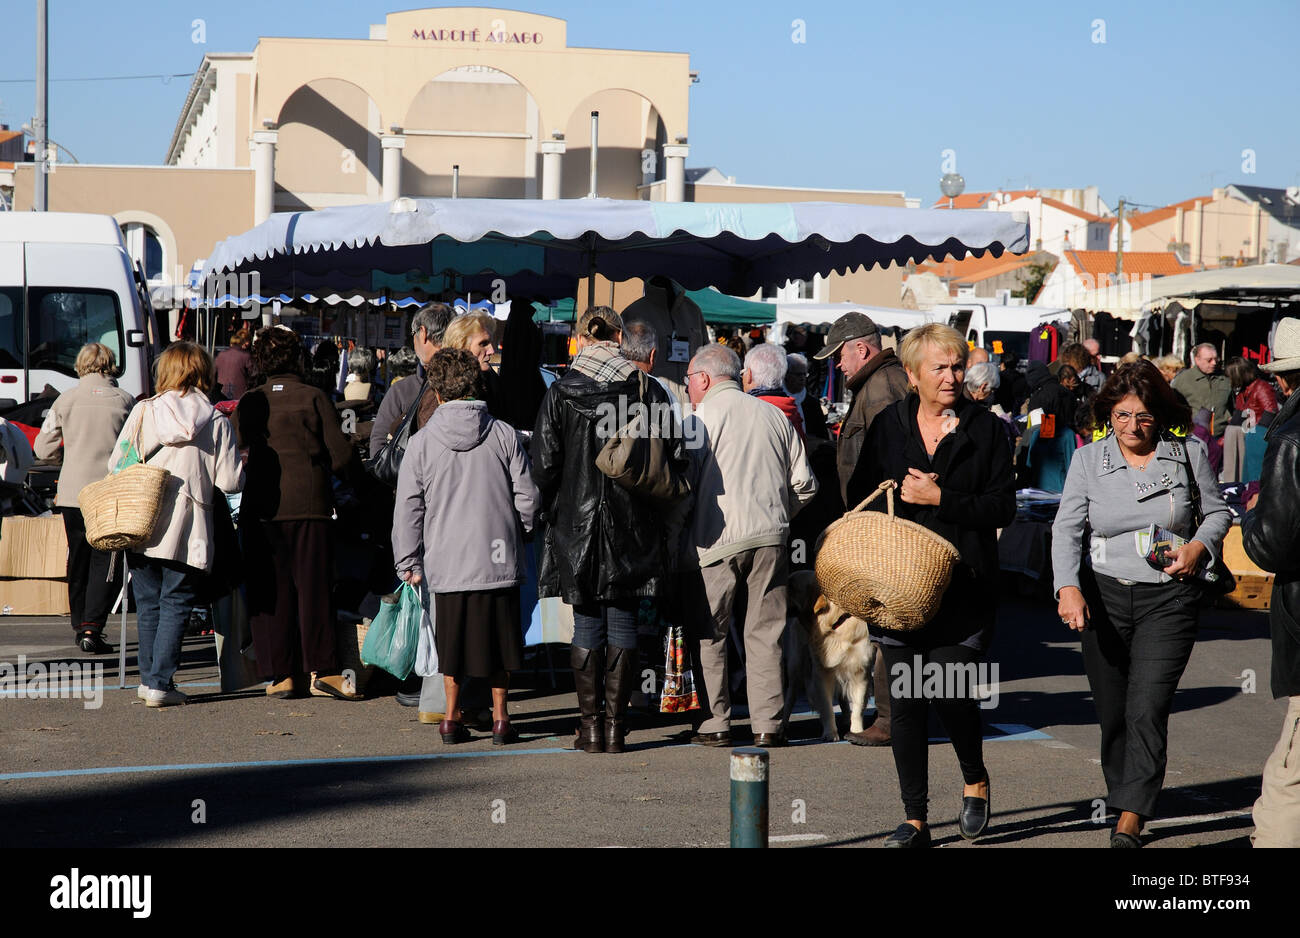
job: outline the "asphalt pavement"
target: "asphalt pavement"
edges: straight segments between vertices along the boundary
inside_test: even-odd
[[[576,703],[561,651],[554,651],[555,675],[538,649],[511,691],[511,710],[524,739],[511,747],[492,747],[488,733],[460,746],[444,746],[436,731],[389,695],[354,703],[323,698],[273,700],[260,691],[220,694],[213,639],[188,637],[177,682],[192,698],[187,706],[152,710],[136,697],[133,620],[128,620],[126,689],[118,689],[117,656],[81,654],[64,619],[0,617],[0,662],[103,664],[102,699],[30,699],[31,684],[0,684],[0,843],[9,846],[725,846],[729,837],[729,752],[681,743],[686,718],[654,714],[634,717],[627,754],[596,756],[567,749],[576,720]],[[931,825],[940,847],[1106,847],[1098,729],[1078,647],[1046,601],[1019,598],[1004,604],[990,661],[998,663],[998,705],[984,711],[993,818],[988,834],[972,846],[956,834],[962,781],[954,754],[936,722],[930,751]],[[1151,847],[1248,846],[1251,805],[1259,793],[1261,765],[1276,742],[1286,706],[1268,693],[1270,651],[1267,613],[1208,609],[1170,721],[1168,774],[1159,817],[1147,827]],[[904,819],[890,750],[821,743],[817,717],[804,712],[792,723],[793,746],[771,751],[770,830],[772,846],[877,846]]]

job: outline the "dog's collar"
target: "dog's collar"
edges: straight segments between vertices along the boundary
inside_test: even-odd
[[[843,622],[852,617],[852,614],[848,612],[844,612],[830,627],[832,631],[838,628]]]

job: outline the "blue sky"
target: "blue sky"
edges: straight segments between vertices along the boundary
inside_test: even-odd
[[[690,166],[715,165],[744,183],[903,191],[928,203],[937,197],[943,150],[951,148],[970,192],[1009,187],[1099,186],[1104,199],[1158,205],[1198,195],[1231,181],[1270,186],[1300,185],[1300,126],[1295,101],[1300,89],[1292,52],[1300,16],[1297,0],[1242,3],[1085,0],[935,4],[778,0],[608,0],[602,3],[552,2],[513,5],[568,20],[569,45],[687,52],[702,81],[691,89]],[[50,0],[52,79],[192,72],[205,52],[250,51],[259,35],[366,38],[368,24],[415,2],[354,0],[135,0],[128,4]],[[163,80],[51,83],[51,136],[87,163],[156,163],[161,161],[188,89],[188,78]],[[0,80],[34,75],[35,0],[10,0],[0,38]],[[15,129],[33,114],[34,86],[0,81],[0,120]],[[191,42],[191,21],[206,20],[206,46]],[[1256,174],[1242,173],[1243,149],[1254,150]],[[795,19],[804,21],[806,42],[791,41]]]

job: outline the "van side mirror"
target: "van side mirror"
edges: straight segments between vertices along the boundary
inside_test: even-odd
[[[144,330],[128,330],[126,333],[126,344],[130,347],[140,347],[145,345],[146,340]]]

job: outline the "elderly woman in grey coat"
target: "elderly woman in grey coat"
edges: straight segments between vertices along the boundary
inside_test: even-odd
[[[1189,409],[1150,362],[1140,361],[1122,367],[1105,382],[1092,403],[1096,425],[1109,427],[1108,435],[1074,452],[1053,530],[1052,558],[1060,621],[1081,634],[1084,662],[1101,726],[1101,763],[1108,790],[1107,807],[1120,813],[1109,844],[1113,847],[1140,847],[1143,821],[1153,816],[1166,769],[1167,725],[1174,694],[1194,645],[1206,570],[1212,565],[1231,522],[1203,445],[1192,436],[1182,440],[1168,431],[1192,424]],[[1150,563],[1142,535],[1155,524],[1186,542],[1165,557],[1163,567]]]
[[[468,741],[459,706],[460,685],[465,677],[487,677],[492,685],[494,746],[517,740],[507,713],[508,673],[522,667],[522,636],[519,587],[525,578],[523,535],[532,529],[538,498],[527,455],[514,428],[489,416],[486,403],[472,398],[481,372],[475,355],[460,349],[443,349],[432,357],[427,378],[439,403],[428,423],[410,440],[399,472],[392,544],[399,576],[413,587],[425,583],[432,598],[439,668],[445,679],[446,711],[439,730],[445,744]]]
[[[114,384],[115,358],[113,351],[103,344],[91,343],[81,347],[74,364],[79,380],[75,387],[61,394],[50,409],[35,441],[35,455],[43,460],[55,457],[63,446],[62,467],[54,506],[63,519],[68,546],[67,574],[72,628],[76,631],[78,645],[86,653],[111,653],[114,648],[101,638],[113,599],[120,588],[120,573],[110,581],[110,553],[93,549],[86,540],[85,522],[79,506],[79,495],[84,487],[105,477],[105,466],[135,401],[132,396]]]

